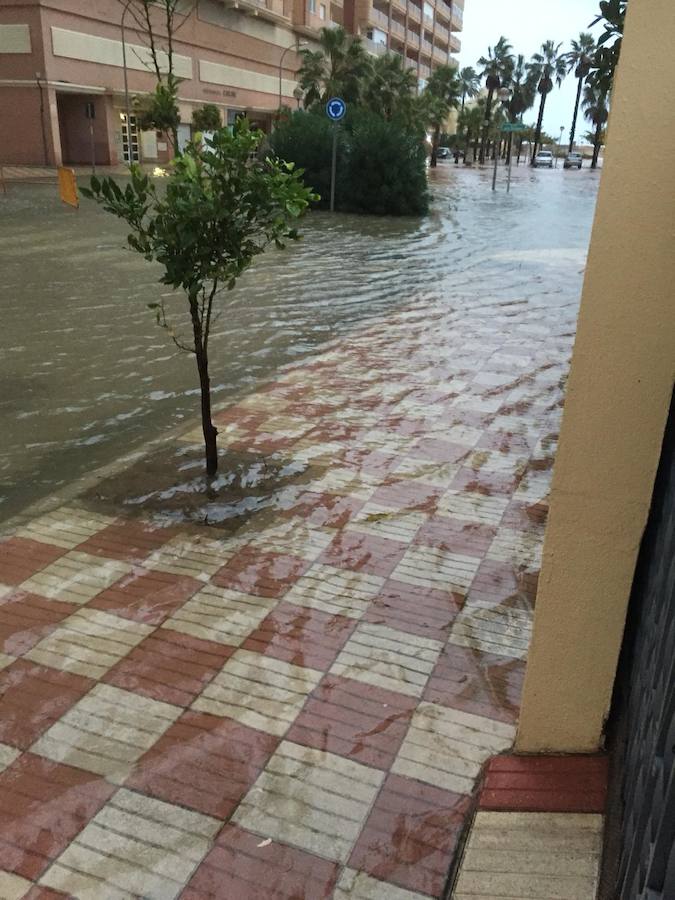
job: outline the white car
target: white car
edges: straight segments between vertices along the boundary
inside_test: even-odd
[[[533,167],[545,167],[552,168],[554,159],[551,151],[540,150],[536,155],[533,161]]]

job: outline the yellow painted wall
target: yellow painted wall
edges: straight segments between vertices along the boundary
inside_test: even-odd
[[[519,752],[592,751],[601,747],[603,724],[608,712],[636,558],[648,511],[675,372],[675,120],[672,97],[675,80],[675,3],[671,0],[630,0],[620,66],[613,95],[604,170],[599,193],[551,497],[551,506],[517,741]],[[648,152],[643,139],[649,134]]]

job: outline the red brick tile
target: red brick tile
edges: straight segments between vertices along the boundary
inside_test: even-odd
[[[392,764],[405,735],[416,701],[410,697],[349,679],[330,675],[325,677],[309,699],[287,735],[288,739],[297,743],[350,758],[367,765],[388,769]]]
[[[481,563],[467,595],[467,602],[494,605],[503,604],[522,607],[533,607],[536,594],[538,578],[537,573],[517,570],[513,565],[499,561],[487,559]]]
[[[56,858],[102,807],[117,788],[102,778],[78,769],[25,753],[0,775],[0,868],[32,880],[38,878],[54,858]]]
[[[349,865],[382,880],[435,897],[442,895],[451,861],[470,802],[470,798],[432,787],[402,776],[389,775],[379,795],[351,856]]]
[[[439,463],[457,463],[465,459],[471,453],[471,449],[465,446],[436,438],[423,437],[409,452],[411,456],[417,459],[425,459]]]
[[[79,551],[88,553],[92,555],[132,562],[141,562],[145,559],[155,550],[167,542],[177,531],[173,528],[158,528],[139,520],[121,520],[104,528],[90,537],[76,548]]]
[[[11,585],[17,585],[45,567],[68,551],[62,548],[29,539],[18,537],[13,537],[0,542],[0,583]]]
[[[512,476],[480,470],[476,471],[468,467],[462,467],[451,483],[451,489],[487,495],[509,496],[513,494],[518,485],[520,479]]]
[[[127,786],[167,802],[182,805],[206,814],[224,819],[228,818],[248,791],[278,745],[279,739],[230,720],[206,714],[186,711],[138,762],[126,782]]]
[[[501,431],[485,431],[477,443],[476,448],[478,449],[493,450],[505,453],[516,454],[529,455],[536,443],[536,437],[531,438],[526,436],[508,431],[499,430]]]
[[[440,411],[440,417],[443,421],[447,421],[449,425],[463,425],[475,428],[486,428],[491,424],[495,417],[495,413],[484,413],[466,408],[460,409],[451,406],[446,412]]]
[[[407,550],[408,544],[359,532],[343,531],[336,535],[333,541],[320,556],[318,562],[357,572],[362,572],[386,578],[391,574]]]
[[[22,900],[72,900],[72,895],[68,895],[60,891],[38,885],[34,885],[23,897]]]
[[[354,497],[308,491],[300,495],[296,503],[286,511],[286,515],[303,518],[312,524],[321,527],[325,526],[335,528],[343,528],[363,506],[365,501]]]
[[[397,630],[445,642],[451,626],[463,602],[463,594],[450,594],[444,591],[424,588],[390,579],[385,584],[381,591],[372,601],[363,619],[376,624],[383,624]]]
[[[402,458],[397,454],[374,450],[358,448],[349,448],[341,457],[340,462],[344,465],[372,475],[384,477],[400,464]]]
[[[0,741],[25,750],[44,732],[93,687],[94,682],[82,676],[46,667],[24,660],[18,660],[0,672]]]
[[[181,706],[188,706],[222,667],[235,648],[169,630],[158,629],[134,648],[106,674],[103,680],[120,688],[135,692],[151,698]]]
[[[243,644],[243,648],[289,662],[295,665],[326,671],[331,665],[356,626],[356,621],[343,616],[328,614],[317,610],[301,607],[282,601],[261,623]]]
[[[503,811],[577,813],[603,813],[605,808],[608,768],[607,756],[588,756],[582,755],[547,757],[521,757],[512,755],[493,758],[488,765],[479,803],[481,809]]]
[[[529,503],[516,500],[512,500],[505,510],[501,523],[504,526],[518,530],[525,531],[536,529],[540,529],[546,524],[548,512],[548,504],[543,502]]]
[[[0,651],[20,657],[56,628],[61,621],[77,609],[77,605],[47,599],[31,593],[17,590],[0,602]]]
[[[282,900],[326,900],[332,896],[338,873],[338,865],[301,850],[273,841],[260,848],[261,837],[229,823],[220,834],[213,848],[197,870],[181,895],[181,900],[259,900],[266,898]]]
[[[497,527],[477,524],[440,516],[435,516],[428,519],[421,527],[414,539],[414,543],[435,547],[450,552],[478,557],[482,557],[488,550],[497,532]]]
[[[408,436],[422,436],[427,433],[427,423],[426,419],[415,419],[395,415],[382,420],[382,428],[386,431]]]
[[[525,667],[525,662],[474,651],[468,648],[447,644],[442,652],[426,687],[424,696],[425,700],[509,723],[515,722],[518,717]]]
[[[245,547],[222,567],[210,580],[218,586],[230,588],[254,595],[269,598],[282,597],[296,581],[310,567],[308,562],[293,556],[271,552],[262,552],[253,547]]]
[[[408,480],[392,481],[388,484],[384,485],[377,489],[370,499],[371,503],[384,506],[392,509],[405,510],[417,510],[431,513],[435,512],[439,497],[444,493],[444,489],[436,486],[429,485],[416,481],[412,482]]]
[[[151,625],[160,624],[203,587],[203,583],[188,576],[180,576],[159,571],[148,571],[141,568],[126,575],[96,596],[88,605],[128,619]]]

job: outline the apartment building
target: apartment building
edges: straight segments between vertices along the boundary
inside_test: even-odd
[[[125,97],[152,92],[156,79],[149,66],[148,39],[123,0],[0,0],[0,163],[34,165],[84,164],[113,165],[131,160],[164,161],[171,152],[161,134],[138,131],[132,109],[128,122]],[[341,25],[361,36],[371,53],[399,52],[423,80],[434,65],[447,62],[460,45],[451,32],[461,29],[461,6],[448,0],[322,0],[188,0],[174,43],[174,73],[181,79],[179,143],[188,140],[193,109],[210,102],[219,107],[225,124],[243,114],[268,132],[280,103],[295,107],[296,73],[301,63],[297,45],[314,47],[320,28]]]

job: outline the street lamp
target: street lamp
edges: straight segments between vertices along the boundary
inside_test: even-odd
[[[558,152],[556,153],[555,166],[557,169],[558,165],[558,160],[560,152],[562,141],[562,137],[564,130],[565,126],[561,126],[560,129],[560,134],[558,144]]]
[[[278,108],[280,114],[282,105],[282,82],[283,62],[287,53],[292,50],[299,51],[300,47],[308,44],[307,41],[296,40],[295,42],[283,50],[279,64],[279,101]]]
[[[128,76],[126,54],[125,25],[125,17],[133,0],[126,0],[123,10],[120,23],[122,50],[124,89],[125,101],[125,108],[127,132],[128,161],[130,164],[134,162],[133,155],[131,133],[131,127],[130,106],[128,84]]]
[[[298,84],[293,91],[293,95],[296,100],[297,104],[298,110],[300,106],[300,102],[304,95],[304,91]]]

